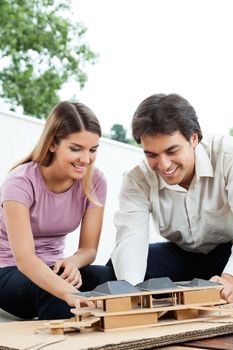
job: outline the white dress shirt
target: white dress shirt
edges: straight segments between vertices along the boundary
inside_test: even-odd
[[[229,136],[222,137],[212,136],[198,144],[195,151],[195,174],[188,190],[178,185],[169,185],[155,172],[149,168],[146,160],[128,172],[124,176],[119,198],[120,207],[114,218],[114,222],[117,229],[116,246],[111,257],[117,279],[124,279],[135,285],[144,279],[146,270],[149,240],[149,220],[151,215],[155,230],[167,240],[175,243],[186,251],[207,253],[220,244],[233,241],[233,137]],[[233,255],[232,253],[223,272],[233,275]]]

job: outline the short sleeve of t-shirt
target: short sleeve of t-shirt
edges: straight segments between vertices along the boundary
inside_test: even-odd
[[[94,197],[100,204],[105,205],[107,192],[107,184],[105,176],[104,176],[102,171],[95,167],[92,179],[92,185]],[[87,208],[95,207],[97,206],[93,203],[89,202]]]
[[[17,176],[16,174],[14,177],[14,172],[11,173],[13,174],[9,174],[7,178],[1,187],[1,206],[4,201],[6,201],[11,200],[19,202],[23,204],[27,207],[30,208],[33,203],[33,188],[29,178],[25,177]]]
[[[5,181],[1,187],[1,206],[4,201],[10,200],[17,201],[23,204],[29,208],[33,205],[34,201],[34,186],[30,180],[30,176],[34,178],[35,167],[31,165],[29,170],[27,170],[27,166],[23,165],[16,170],[9,173]],[[92,178],[92,189],[94,196],[95,200],[101,204],[104,205],[106,201],[107,185],[106,180],[104,176],[102,171],[95,167]],[[89,201],[87,203],[87,208],[92,207],[96,207],[96,204]]]

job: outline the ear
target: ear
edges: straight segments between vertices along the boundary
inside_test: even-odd
[[[191,143],[191,145],[194,150],[198,144],[199,140],[198,135],[198,133],[193,133],[191,137],[191,141],[190,139]]]
[[[56,145],[53,143],[52,143],[49,148],[49,150],[52,154],[53,153],[56,151]]]

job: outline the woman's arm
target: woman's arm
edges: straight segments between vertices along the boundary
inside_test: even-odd
[[[44,290],[68,303],[70,306],[74,306],[76,297],[71,294],[77,292],[77,289],[72,285],[57,275],[40,259],[36,256],[33,235],[31,228],[29,209],[24,205],[18,202],[12,201],[5,201],[3,204],[3,208],[9,242],[11,248],[17,264],[18,269],[28,277],[34,283]],[[89,305],[89,302],[84,299],[83,298],[84,304]]]

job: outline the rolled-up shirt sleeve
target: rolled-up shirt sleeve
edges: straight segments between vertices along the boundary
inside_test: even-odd
[[[117,279],[120,280],[125,280],[134,285],[144,280],[146,270],[149,242],[149,223],[151,208],[151,204],[148,197],[149,190],[146,182],[139,179],[132,179],[125,173],[123,180],[119,197],[119,211],[117,211],[114,217],[114,222],[117,231],[116,236],[116,246],[111,257]]]
[[[224,172],[226,183],[226,188],[228,195],[228,202],[232,212],[233,212],[233,168],[232,155],[230,154],[227,156],[226,157],[224,164],[223,162],[224,168]],[[223,273],[225,273],[229,274],[233,276],[233,248],[232,246],[231,253],[231,254],[225,267],[223,271]],[[232,234],[232,241],[231,241],[233,244],[233,231]]]
[[[223,273],[229,274],[233,276],[233,249],[231,249],[231,254],[225,267],[223,271]]]

